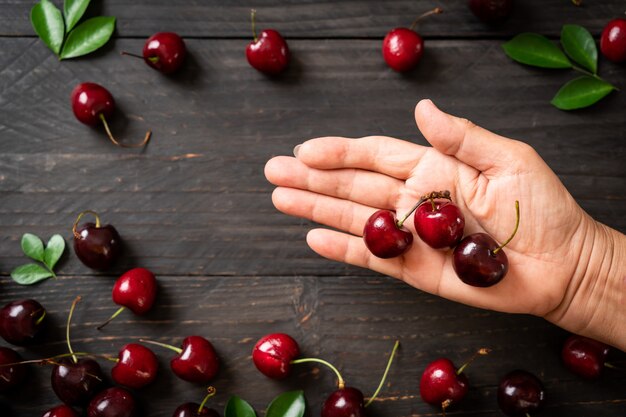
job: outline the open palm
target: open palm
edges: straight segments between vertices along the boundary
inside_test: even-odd
[[[502,311],[530,313],[541,316],[553,314],[564,300],[570,283],[583,278],[578,259],[586,253],[586,238],[595,223],[576,203],[556,176],[532,148],[524,143],[498,136],[459,118],[443,113],[426,99],[416,106],[416,119],[419,129],[433,147],[427,147],[388,137],[370,137],[358,139],[331,137],[308,140],[296,149],[297,157],[275,157],[266,164],[267,179],[277,186],[272,200],[278,209],[288,214],[309,219],[334,229],[313,229],[309,233],[306,240],[313,250],[324,257],[371,269],[400,279],[419,289],[470,305]],[[365,222],[373,212],[379,209],[393,210],[402,218],[423,194],[439,190],[450,190],[453,199],[465,216],[465,233],[486,232],[499,242],[507,240],[515,225],[515,201],[520,200],[521,221],[518,233],[505,249],[509,262],[509,272],[501,282],[491,288],[476,288],[463,283],[453,271],[451,251],[433,250],[416,237],[413,246],[402,256],[390,259],[379,259],[368,251],[361,236]],[[415,233],[412,217],[404,224]]]

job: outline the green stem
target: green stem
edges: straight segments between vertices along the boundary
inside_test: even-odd
[[[494,256],[512,240],[516,234],[518,230],[520,220],[520,216],[519,201],[515,200],[516,218],[516,223],[513,232],[507,240],[492,252]]]
[[[410,30],[415,30],[416,27],[419,22],[420,21],[426,17],[430,16],[430,15],[443,13],[443,9],[442,9],[438,7],[434,9],[424,13],[416,18],[412,23],[410,27]]]
[[[482,348],[475,352],[471,358],[456,371],[456,375],[460,375],[467,367],[469,365],[479,356],[482,355],[486,355],[492,350],[487,348],[486,348]]]
[[[386,379],[395,355],[400,343],[398,339],[395,343],[389,358],[387,365],[380,382],[376,390],[372,396],[367,402],[364,407],[368,407],[375,399],[378,395],[382,388],[384,384]]]
[[[207,394],[204,398],[199,407],[198,411],[198,415],[202,415],[202,411],[206,404],[208,400],[216,394],[216,390],[214,387],[210,386],[207,389]]]
[[[315,358],[302,358],[300,359],[293,360],[289,363],[294,364],[298,364],[311,362],[324,364],[332,370],[336,374],[338,381],[338,388],[342,390],[345,386],[345,382],[340,373],[333,365],[326,361],[321,359]]]
[[[403,224],[414,211],[424,202],[429,199],[433,200],[434,199],[446,199],[451,200],[450,193],[447,189],[446,191],[440,191],[438,192],[434,191],[423,196],[421,196],[417,203],[404,215],[402,219],[396,222],[398,228],[401,228]]]
[[[79,361],[73,351],[70,340],[70,326],[73,313],[77,304],[81,299],[81,297],[77,296],[72,303],[68,316],[68,318],[66,328],[66,340],[69,352],[71,357],[75,364]]]
[[[122,306],[108,319],[102,324],[96,328],[98,329],[96,330],[100,330],[103,328],[113,320],[126,309]]]
[[[255,43],[258,41],[258,37],[256,31],[256,18],[255,20],[256,15],[256,11],[255,9],[251,9],[251,25],[253,37],[253,39]]]
[[[153,344],[154,345],[169,349],[179,354],[183,352],[183,350],[174,346],[167,344],[150,340],[140,339],[139,341],[143,343]]]
[[[45,309],[43,310],[43,314],[37,319],[35,323],[36,325],[40,325],[42,321],[43,321],[46,316],[47,313]]]

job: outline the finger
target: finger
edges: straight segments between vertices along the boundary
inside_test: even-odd
[[[272,195],[272,201],[276,208],[282,212],[293,216],[305,218],[324,225],[356,235],[361,236],[362,234],[364,225],[369,218],[377,209],[356,203],[306,191],[290,188],[279,187],[275,189]]]
[[[402,258],[382,259],[375,256],[367,249],[362,238],[335,231],[324,229],[312,229],[307,235],[307,243],[315,252],[324,257],[333,260],[373,270],[392,277],[401,278],[402,264]]]
[[[429,100],[422,100],[416,105],[415,116],[418,127],[424,136],[433,147],[443,153],[452,156],[486,174],[492,174],[517,168],[519,160],[524,160],[522,153],[531,149],[527,144],[503,137],[475,125],[466,119],[455,117],[441,111]]]
[[[294,157],[274,157],[267,163],[265,169],[265,175],[270,182],[278,186],[294,188],[311,191],[317,193],[352,201],[372,207],[390,209],[395,207],[398,197],[398,192],[404,184],[404,182],[386,175],[358,169],[347,169],[321,170],[309,167]]]
[[[381,173],[398,179],[405,180],[410,176],[411,172],[427,148],[405,141],[387,137],[373,136],[356,139],[351,139],[339,137],[326,137],[308,140],[294,149],[294,153],[299,160],[311,167],[322,169],[355,168]]]

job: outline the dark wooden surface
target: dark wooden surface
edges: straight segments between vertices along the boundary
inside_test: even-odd
[[[321,356],[340,366],[348,382],[370,395],[377,383],[395,338],[403,342],[386,389],[369,414],[381,416],[425,416],[439,413],[419,399],[418,380],[424,365],[443,354],[460,364],[476,347],[489,346],[494,352],[467,371],[472,383],[468,397],[451,415],[500,416],[494,396],[498,380],[505,372],[520,367],[533,371],[545,381],[549,402],[543,416],[622,416],[626,407],[625,375],[609,371],[600,381],[586,382],[567,372],[560,363],[558,350],[567,333],[538,318],[482,311],[439,299],[374,273],[321,259],[307,248],[303,237],[312,224],[277,213],[270,201],[271,186],[263,178],[263,165],[270,156],[287,153],[306,138],[327,135],[390,135],[425,144],[415,127],[412,108],[420,98],[429,97],[450,113],[462,115],[490,129],[533,145],[560,177],[577,200],[595,219],[626,232],[626,125],[624,92],[615,93],[590,109],[565,114],[548,105],[559,86],[576,75],[570,72],[537,70],[512,63],[501,51],[502,39],[521,31],[538,31],[556,37],[563,23],[582,23],[597,35],[606,21],[623,13],[624,1],[591,2],[578,9],[565,0],[519,2],[510,24],[490,29],[476,20],[461,1],[191,2],[96,1],[95,11],[118,16],[118,37],[102,51],[83,59],[59,62],[33,34],[27,15],[33,2],[0,0],[0,304],[26,297],[37,298],[50,312],[51,326],[45,346],[18,350],[30,359],[65,351],[63,328],[69,304],[78,293],[85,299],[76,312],[72,334],[76,349],[114,354],[122,344],[145,337],[176,344],[186,335],[201,334],[213,341],[224,363],[213,404],[220,410],[231,393],[241,395],[261,411],[279,391],[305,388],[312,416],[319,414],[320,404],[333,387],[333,376],[325,370],[302,366],[287,382],[271,382],[257,372],[250,361],[250,349],[260,335],[279,330],[296,336],[306,354]],[[27,261],[18,246],[22,233],[33,232],[45,238],[61,232],[71,244],[70,227],[78,211],[93,209],[118,228],[126,244],[125,256],[112,272],[100,275],[85,268],[69,250],[59,266],[59,278],[29,288],[11,282],[9,270]],[[74,120],[69,104],[69,91],[82,80],[102,83],[115,95],[119,109],[112,127],[121,136],[137,140],[148,127],[154,131],[153,142],[143,151],[119,149],[109,144],[100,129],[90,129]],[[261,27],[274,26],[290,38],[294,63],[283,77],[270,80],[250,68],[244,58],[250,5],[258,8]],[[121,272],[135,266],[145,266],[157,273],[161,287],[156,309],[141,319],[126,312],[101,333],[93,328],[115,310],[110,299],[111,284]],[[417,70],[401,76],[386,68],[380,55],[380,39],[389,28],[408,24],[412,16],[437,5],[448,12],[423,23],[427,51]],[[190,57],[182,73],[168,79],[138,61],[118,56],[120,50],[140,51],[144,38],[159,30],[175,30],[188,37]],[[203,388],[177,380],[168,369],[169,353],[157,351],[163,366],[157,383],[139,393],[146,416],[169,416],[180,402],[200,400]],[[58,402],[49,386],[49,368],[32,368],[30,384],[0,400],[11,404],[15,416],[36,416]],[[601,75],[624,89],[626,68],[600,59]],[[616,352],[613,359],[624,360],[624,353]]]

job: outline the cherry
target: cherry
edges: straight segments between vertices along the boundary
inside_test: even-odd
[[[513,8],[513,0],[469,0],[468,5],[473,14],[485,23],[495,23],[503,20],[510,16]]]
[[[92,126],[102,123],[109,138],[115,145],[128,148],[138,147],[142,147],[146,145],[150,138],[152,132],[148,131],[143,141],[137,144],[124,144],[115,139],[111,132],[106,119],[110,119],[114,112],[115,106],[115,102],[111,93],[99,84],[88,82],[77,84],[71,94],[71,99],[72,109],[76,118],[83,123]]]
[[[270,29],[263,30],[258,38],[255,28],[255,20],[256,10],[251,10],[251,20],[252,24],[253,40],[246,48],[246,56],[250,65],[259,71],[271,75],[277,75],[284,71],[288,66],[290,55],[288,46],[284,38],[277,31]]]
[[[365,244],[372,254],[380,258],[390,258],[402,255],[411,247],[413,240],[413,236],[410,230],[403,226],[404,219],[400,221],[397,221],[395,214],[387,210],[379,210],[372,214],[365,224],[363,231],[363,237]]]
[[[0,336],[9,343],[16,345],[27,345],[37,341],[46,325],[46,310],[41,304],[32,299],[27,299],[8,303],[0,311]]]
[[[355,388],[349,387],[344,387],[332,392],[325,401],[322,408],[321,415],[323,417],[366,417],[365,411],[364,397],[361,391]]]
[[[20,385],[25,380],[27,371],[24,365],[19,363],[23,360],[18,353],[12,349],[7,347],[0,347],[0,392],[6,391]]]
[[[116,229],[111,224],[101,225],[100,218],[96,212],[89,210],[79,213],[72,227],[74,239],[74,251],[81,262],[88,267],[97,270],[107,270],[112,266],[119,256],[121,252],[121,239]],[[90,214],[96,217],[96,223],[85,223],[79,227],[78,224],[85,214]]]
[[[592,379],[598,378],[606,364],[605,362],[610,350],[609,346],[593,339],[578,335],[571,335],[564,343],[561,354],[563,362],[568,369],[574,373],[585,378]]]
[[[610,60],[616,62],[622,62],[626,61],[626,18],[617,18],[610,21],[605,27],[602,33],[600,41],[600,49],[604,56]]]
[[[88,417],[135,417],[139,415],[137,402],[129,391],[118,387],[111,387],[97,394],[90,402],[87,409],[87,413]]]
[[[144,340],[140,341],[160,346],[172,350],[179,354],[170,360],[170,366],[173,372],[180,378],[187,381],[195,383],[206,383],[213,379],[219,370],[219,360],[212,344],[206,339],[200,336],[189,336],[184,339],[181,348],[159,342]]]
[[[539,410],[542,406],[544,402],[545,393],[543,385],[539,379],[534,375],[524,370],[514,370],[503,377],[499,384],[497,396],[500,409],[509,416],[529,416],[531,412]]]
[[[53,408],[44,413],[42,417],[79,417],[79,414],[75,410],[70,407],[66,405],[61,405]]]
[[[495,285],[503,279],[508,271],[508,258],[502,249],[512,240],[518,230],[519,222],[519,204],[516,200],[516,224],[513,233],[502,245],[498,245],[496,241],[490,236],[484,233],[476,233],[465,237],[455,248],[453,254],[453,267],[458,277],[466,284],[478,287],[489,287]]]
[[[69,352],[70,359],[62,359],[58,362],[48,361],[55,364],[52,371],[51,378],[52,387],[58,398],[65,403],[69,405],[82,405],[86,403],[91,399],[101,386],[103,379],[103,374],[99,365],[95,360],[87,358],[77,358],[72,348],[70,341],[70,325],[74,310],[81,297],[76,297],[71,306],[68,316],[66,327],[66,341]]]
[[[209,398],[215,395],[216,391],[212,386],[207,389],[208,392],[201,404],[194,403],[190,402],[182,404],[176,408],[174,412],[173,417],[199,417],[203,416],[214,417],[219,417],[218,412],[213,409],[207,408],[206,409],[205,405]]]
[[[259,371],[270,378],[278,379],[282,379],[288,376],[291,371],[291,361],[300,355],[300,350],[296,341],[289,335],[282,333],[273,333],[262,337],[255,345],[253,349],[252,356],[253,361]]]
[[[159,32],[149,37],[143,48],[142,56],[126,52],[122,52],[121,54],[135,57],[143,59],[147,65],[165,74],[171,74],[179,70],[183,63],[187,53],[186,46],[182,38],[178,34],[171,32]]]
[[[432,405],[441,406],[443,413],[450,406],[457,403],[463,399],[467,393],[469,386],[469,382],[467,376],[463,373],[467,366],[479,355],[486,355],[490,350],[484,348],[479,350],[463,365],[457,369],[451,360],[444,358],[440,358],[428,364],[421,377],[420,384],[420,395],[425,402]]]
[[[431,199],[418,207],[415,213],[414,220],[414,225],[417,233],[423,241],[433,248],[438,249],[455,246],[460,241],[463,236],[465,221],[464,217],[459,208],[455,204],[450,201],[438,201]]]
[[[152,307],[156,298],[157,288],[157,282],[153,273],[144,268],[135,268],[126,272],[118,278],[114,285],[112,292],[113,301],[121,307],[106,321],[97,328],[101,329],[109,323],[123,311],[127,308],[137,315],[142,315],[148,312]]]
[[[423,54],[424,44],[422,37],[414,30],[420,20],[430,15],[442,13],[442,9],[437,8],[433,10],[425,13],[415,19],[410,28],[399,27],[388,32],[383,41],[382,51],[383,57],[388,66],[394,70],[400,72],[405,72],[411,70],[420,61]]]
[[[153,382],[156,378],[158,367],[158,361],[156,355],[148,348],[139,344],[131,343],[122,347],[118,355],[117,363],[111,370],[112,379],[118,384],[135,389],[141,388]]]

